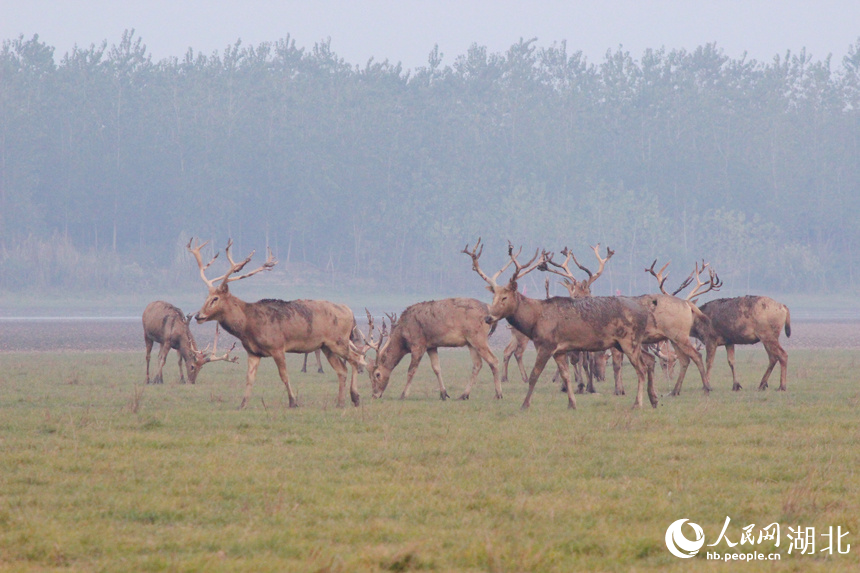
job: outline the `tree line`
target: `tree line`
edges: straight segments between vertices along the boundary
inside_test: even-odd
[[[447,63],[437,48],[430,52],[427,65],[410,71],[388,61],[348,64],[323,41],[306,50],[289,37],[251,47],[238,42],[210,55],[190,50],[183,56],[153,62],[141,38],[129,29],[118,43],[77,47],[60,57],[37,36],[4,41],[0,53],[0,290],[157,288],[194,279],[194,267],[184,248],[191,235],[214,239],[218,248],[232,236],[236,252],[272,246],[282,272],[335,284],[401,291],[455,290],[471,278],[469,262],[458,251],[481,235],[488,246],[487,261],[504,262],[506,241],[558,251],[567,244],[584,261],[596,241],[615,249],[611,288],[632,293],[649,289],[642,265],[671,259],[679,274],[702,258],[712,263],[731,292],[856,292],[860,283],[860,38],[840,63],[788,51],[767,62],[727,56],[713,43],[690,50],[647,50],[637,58],[622,48],[608,51],[601,62],[591,62],[563,42],[542,46],[535,40],[520,40],[502,54],[477,45]]]

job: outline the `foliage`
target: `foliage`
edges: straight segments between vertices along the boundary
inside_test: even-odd
[[[860,106],[857,43],[840,64],[789,51],[768,62],[730,58],[712,43],[691,50],[646,50],[638,60],[624,49],[608,51],[603,62],[591,63],[564,43],[545,46],[523,39],[498,55],[476,44],[446,66],[437,48],[429,54],[427,66],[411,71],[386,61],[352,65],[336,55],[327,41],[300,49],[290,37],[249,47],[239,42],[209,56],[189,50],[183,57],[154,62],[132,29],[116,44],[75,48],[55,63],[54,50],[35,37],[6,40],[0,50],[0,252],[0,289],[49,289],[55,282],[28,267],[28,240],[54,244],[57,235],[76,253],[108,253],[148,271],[171,268],[176,241],[191,235],[223,241],[230,235],[242,250],[272,246],[280,260],[312,265],[343,284],[373,283],[394,290],[453,289],[467,279],[469,265],[451,263],[462,244],[482,235],[492,250],[503,252],[506,239],[530,248],[583,250],[600,240],[620,252],[611,269],[617,287],[634,294],[647,286],[640,269],[656,257],[683,268],[702,258],[713,261],[733,292],[763,289],[800,292],[857,291],[860,236]],[[56,280],[82,288],[88,283],[65,277]],[[48,275],[66,273],[57,266]]]

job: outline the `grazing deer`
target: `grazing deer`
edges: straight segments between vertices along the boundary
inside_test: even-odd
[[[469,399],[471,389],[476,380],[485,360],[494,376],[495,398],[502,399],[502,393],[497,359],[490,349],[488,339],[495,327],[484,322],[489,309],[485,303],[471,298],[450,298],[441,300],[421,302],[410,306],[403,311],[398,318],[394,315],[390,316],[391,328],[388,340],[384,345],[382,336],[377,342],[372,340],[373,321],[369,311],[368,316],[371,338],[365,338],[365,344],[376,350],[377,359],[367,365],[375,399],[381,397],[387,387],[392,371],[407,354],[411,354],[406,383],[400,398],[405,399],[420,361],[426,351],[439,385],[440,399],[445,400],[449,397],[442,378],[438,354],[438,347],[468,347],[473,363],[471,376],[460,399]]]
[[[768,355],[769,364],[757,389],[762,390],[768,388],[768,379],[778,361],[780,365],[780,385],[778,390],[786,391],[788,354],[779,342],[780,333],[783,329],[787,337],[791,336],[790,313],[786,305],[765,296],[741,296],[743,297],[716,299],[708,302],[698,308],[710,321],[696,320],[691,334],[705,344],[707,372],[710,373],[718,346],[725,346],[733,380],[732,390],[737,391],[742,389],[736,374],[734,360],[734,345],[739,344],[749,344],[762,343]]]
[[[317,372],[322,374],[324,371],[321,362],[321,351],[318,349],[314,351],[317,367]],[[304,353],[303,364],[301,370],[302,374],[307,372],[307,365],[308,357],[310,353]]]
[[[208,297],[195,317],[199,324],[213,319],[241,342],[248,355],[248,364],[244,396],[239,408],[243,409],[248,402],[260,360],[264,357],[273,357],[287,391],[291,409],[298,405],[286,371],[285,353],[306,353],[321,349],[337,374],[339,385],[337,404],[341,408],[345,402],[345,386],[348,362],[353,366],[350,387],[352,403],[358,407],[360,401],[356,385],[356,368],[364,361],[351,340],[355,324],[354,314],[347,306],[326,301],[312,300],[285,301],[274,299],[265,299],[251,303],[243,301],[231,294],[228,286],[230,282],[243,279],[274,267],[276,263],[270,250],[266,261],[261,267],[239,276],[231,276],[242,270],[253,257],[254,251],[239,263],[233,261],[231,253],[232,240],[228,242],[225,251],[230,267],[226,274],[209,280],[204,273],[218,255],[204,265],[200,251],[206,243],[192,247],[193,238],[186,248],[195,256],[202,278],[209,290]]]
[[[494,295],[485,320],[489,323],[505,318],[513,326],[528,336],[535,345],[537,352],[535,363],[529,378],[529,388],[521,409],[528,408],[537,381],[550,357],[554,358],[567,385],[568,408],[576,408],[576,403],[569,373],[567,353],[574,350],[597,351],[619,346],[629,358],[637,372],[639,385],[634,407],[641,407],[645,383],[645,371],[642,366],[641,343],[649,314],[639,305],[627,299],[618,297],[592,297],[577,299],[566,297],[555,297],[543,300],[531,299],[518,292],[517,280],[537,268],[546,266],[547,252],[538,258],[539,250],[525,266],[516,261],[521,249],[515,255],[510,242],[508,249],[509,261],[490,278],[481,270],[478,262],[483,250],[480,239],[470,251],[468,245],[462,251],[471,257],[473,270],[488,284],[488,288]],[[513,263],[516,267],[507,285],[499,286],[495,279]],[[653,385],[649,382],[648,392],[651,405],[657,407],[657,398]]]
[[[216,329],[215,347],[211,353],[198,350],[189,326],[191,315],[186,316],[178,307],[163,301],[155,301],[148,304],[143,313],[142,319],[146,349],[146,383],[163,384],[163,368],[170,350],[175,349],[179,356],[180,383],[186,383],[182,366],[184,361],[187,370],[189,383],[195,384],[198,373],[205,364],[215,361],[225,361],[236,362],[238,358],[228,356],[232,348],[223,356],[217,356],[217,341],[218,333]],[[156,341],[160,344],[158,359],[158,371],[154,379],[150,380],[150,360],[152,347]]]

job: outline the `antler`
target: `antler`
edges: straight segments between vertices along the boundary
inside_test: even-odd
[[[264,270],[271,270],[277,263],[270,248],[267,249],[268,253],[266,262],[260,267],[250,272],[240,276],[234,277],[229,276],[240,271],[245,267],[254,255],[256,251],[252,251],[242,262],[237,264],[233,261],[231,253],[232,239],[229,239],[225,249],[226,255],[231,266],[230,271],[223,276],[223,284],[247,278]]]
[[[498,286],[496,280],[510,265],[512,261],[510,261],[491,277],[489,277],[481,270],[478,262],[483,250],[483,246],[481,243],[481,238],[479,238],[470,252],[468,243],[462,251],[460,251],[472,257],[473,268],[490,286]],[[509,241],[509,256],[512,252],[512,246]]]
[[[711,291],[718,291],[723,284],[714,270],[703,260],[701,270],[697,261],[695,269],[684,283],[689,285],[695,277],[697,285],[685,298],[687,300],[695,303],[699,296]],[[705,282],[701,280],[700,275],[704,272],[707,267],[709,275],[709,280]]]
[[[579,263],[573,255],[572,256],[575,264],[589,275],[589,278],[586,283],[589,288],[601,275],[604,269],[606,262],[616,253],[608,247],[606,248],[607,254],[606,258],[601,258],[599,252],[600,242],[596,245],[591,247],[594,253],[599,262],[599,266],[598,271],[594,274],[588,269]]]
[[[217,361],[226,361],[235,363],[239,360],[238,356],[229,357],[230,353],[236,346],[236,341],[224,355],[220,356],[217,355],[217,344],[220,331],[219,325],[216,323],[215,337],[213,342],[212,351],[204,359],[204,363],[207,363]],[[200,353],[205,355],[207,353],[209,346],[207,345],[206,349]]]
[[[508,240],[508,253],[510,258],[510,262],[504,266],[502,270],[504,270],[509,266],[511,262],[515,265],[515,270],[508,283],[513,283],[518,279],[524,276],[537,268],[547,268],[546,263],[547,254],[546,251],[541,252],[541,249],[537,249],[533,257],[524,265],[520,265],[516,257],[522,252],[522,247],[518,250],[516,254],[513,254],[513,246]],[[539,254],[541,255],[539,259]]]
[[[210,261],[205,266],[202,261],[201,249],[209,243],[209,241],[197,245],[196,247],[192,248],[193,238],[191,238],[187,246],[186,245],[187,250],[193,254],[197,262],[202,280],[205,282],[210,289],[214,288],[213,283],[219,279],[208,280],[205,274],[205,271],[217,258],[219,254],[217,251]]]
[[[368,320],[368,336],[364,335],[363,331],[358,329],[359,334],[364,341],[366,347],[373,349],[379,354],[381,351],[385,337],[388,334],[385,319],[383,319],[383,324],[380,333],[380,337],[378,341],[374,341],[374,333],[375,329],[373,317],[367,308],[365,308]]]
[[[220,253],[216,253],[208,263],[204,265],[202,261],[201,250],[210,241],[207,241],[192,248],[193,237],[186,246],[187,250],[193,254],[198,264],[201,277],[210,289],[214,289],[214,283],[220,280],[223,280],[222,284],[246,278],[264,270],[271,270],[277,262],[274,258],[270,247],[268,250],[268,257],[265,263],[261,267],[243,275],[236,277],[231,277],[232,274],[241,271],[248,264],[255,253],[253,250],[241,263],[235,263],[232,258],[231,249],[233,242],[229,239],[225,251],[231,267],[227,273],[213,279],[208,279],[205,274],[205,270],[217,259]]]
[[[657,260],[656,258],[652,263],[650,267],[645,269],[645,272],[648,272],[652,275],[657,279],[660,290],[663,294],[668,294],[664,288],[664,284],[668,278],[668,273],[664,276],[664,272],[667,268],[671,261],[668,262],[660,268],[660,270],[655,272],[654,268],[656,264]],[[684,285],[672,294],[676,294],[682,290],[687,285]]]

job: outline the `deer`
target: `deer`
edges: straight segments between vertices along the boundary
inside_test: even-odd
[[[599,250],[600,244],[591,247],[598,261],[599,265],[597,272],[593,274],[590,269],[579,263],[571,250],[564,247],[560,254],[566,257],[562,263],[555,263],[550,255],[547,259],[546,271],[562,276],[562,284],[567,288],[570,298],[577,299],[592,296],[591,288],[594,283],[602,274],[608,261],[616,252],[607,247],[606,252],[606,257],[601,257]],[[587,392],[596,393],[593,383],[594,379],[605,380],[606,359],[605,352],[593,353],[571,352],[570,357],[571,363],[574,367],[574,372],[577,383],[577,393]],[[577,280],[569,268],[569,264],[571,260],[589,276],[587,280]],[[616,394],[624,394],[623,387],[618,387],[619,379],[616,378]],[[587,385],[583,384],[580,370],[585,370]],[[566,391],[566,387],[562,385],[561,391]]]
[[[380,398],[386,389],[392,372],[408,353],[411,359],[407,372],[406,384],[399,399],[406,399],[415,373],[424,354],[429,356],[432,369],[438,381],[440,399],[444,401],[450,397],[443,381],[438,354],[438,347],[467,347],[471,355],[473,366],[470,378],[459,400],[469,400],[470,393],[484,362],[488,364],[493,376],[496,399],[503,399],[499,373],[498,360],[490,349],[488,339],[496,327],[484,322],[489,307],[484,303],[472,298],[448,298],[412,304],[398,315],[389,315],[391,326],[387,341],[383,344],[383,335],[376,341],[372,340],[373,318],[367,309],[370,337],[364,337],[364,344],[376,351],[376,360],[369,363],[367,368],[372,386],[374,398]]]
[[[503,352],[503,372],[501,380],[503,383],[508,381],[508,372],[509,362],[512,356],[515,357],[523,382],[527,384],[528,376],[523,361],[524,354],[530,340],[525,335],[508,325],[508,328],[511,332],[511,339]],[[545,283],[546,298],[550,298],[550,282],[547,276]]]
[[[514,254],[512,243],[508,244],[509,261],[491,277],[481,270],[479,262],[483,249],[480,237],[472,249],[467,245],[462,251],[472,259],[472,269],[486,282],[493,297],[485,321],[489,324],[504,319],[531,339],[537,351],[535,363],[529,377],[529,387],[521,409],[529,409],[535,386],[548,360],[554,358],[562,374],[563,381],[567,384],[568,409],[576,409],[576,402],[569,374],[567,354],[571,351],[600,351],[615,347],[621,348],[634,366],[640,381],[634,408],[642,406],[646,372],[642,365],[641,342],[644,336],[648,314],[641,306],[623,297],[591,297],[576,299],[568,297],[554,297],[542,300],[529,298],[518,291],[518,280],[533,270],[546,266],[546,251],[539,257],[540,250],[524,265],[517,260],[522,248]],[[515,268],[507,284],[502,286],[495,281],[512,263]],[[656,408],[658,401],[652,382],[648,383],[648,394],[651,405]]]
[[[758,387],[761,392],[768,387],[768,380],[777,362],[780,364],[780,384],[777,391],[786,391],[788,358],[787,353],[779,342],[780,332],[784,331],[787,337],[791,335],[790,312],[786,305],[768,297],[747,295],[739,297],[715,299],[701,305],[699,309],[709,320],[696,320],[691,333],[705,345],[706,355],[706,371],[710,373],[718,346],[725,346],[733,381],[732,391],[738,391],[742,389],[735,370],[734,345],[762,343],[768,355],[769,363]]]
[[[180,383],[186,383],[183,367],[184,361],[189,384],[195,384],[199,372],[206,363],[217,361],[238,362],[238,357],[229,357],[236,343],[222,356],[217,356],[217,345],[218,333],[216,329],[215,345],[212,352],[199,351],[189,326],[192,315],[186,315],[177,307],[165,301],[153,301],[145,307],[142,318],[146,351],[146,384],[163,384],[163,368],[170,350],[175,349],[179,356]],[[158,371],[154,378],[150,380],[150,359],[154,342],[159,342]]]
[[[722,284],[717,274],[703,260],[701,268],[697,262],[693,272],[670,294],[665,289],[665,283],[668,278],[666,271],[670,262],[663,265],[659,270],[655,270],[657,259],[645,271],[652,275],[657,281],[661,294],[636,297],[644,304],[650,306],[655,320],[652,336],[645,343],[657,345],[668,341],[674,350],[675,357],[681,365],[676,383],[669,395],[676,396],[680,394],[682,384],[690,361],[694,362],[699,370],[703,386],[703,391],[708,394],[711,390],[709,372],[705,367],[699,351],[694,345],[690,338],[695,322],[709,322],[708,317],[701,312],[695,303],[698,298],[708,292],[719,290]],[[694,279],[697,285],[682,299],[676,296],[691,284]],[[707,268],[709,272],[709,278],[707,282],[701,280],[701,275]],[[661,352],[658,345],[657,359],[669,356]],[[620,364],[615,376],[620,377]],[[665,335],[658,340],[660,334]]]
[[[285,353],[306,353],[321,349],[337,375],[339,387],[336,405],[343,408],[345,402],[347,363],[353,367],[349,389],[352,402],[356,407],[361,403],[356,384],[356,368],[365,362],[353,342],[355,321],[353,313],[346,305],[320,300],[295,300],[263,299],[256,302],[246,302],[230,293],[229,283],[247,278],[264,271],[270,271],[277,263],[270,249],[266,261],[257,269],[237,276],[253,258],[254,251],[237,264],[231,254],[232,240],[228,241],[225,252],[229,265],[228,272],[216,278],[208,279],[205,272],[217,258],[218,253],[205,265],[200,251],[209,241],[192,247],[193,237],[186,247],[196,260],[201,277],[208,289],[208,295],[202,307],[194,316],[198,323],[214,321],[240,341],[248,356],[245,390],[239,409],[243,409],[249,400],[259,364],[263,357],[273,357],[288,395],[290,409],[298,406],[296,396],[291,386],[286,368]]]

